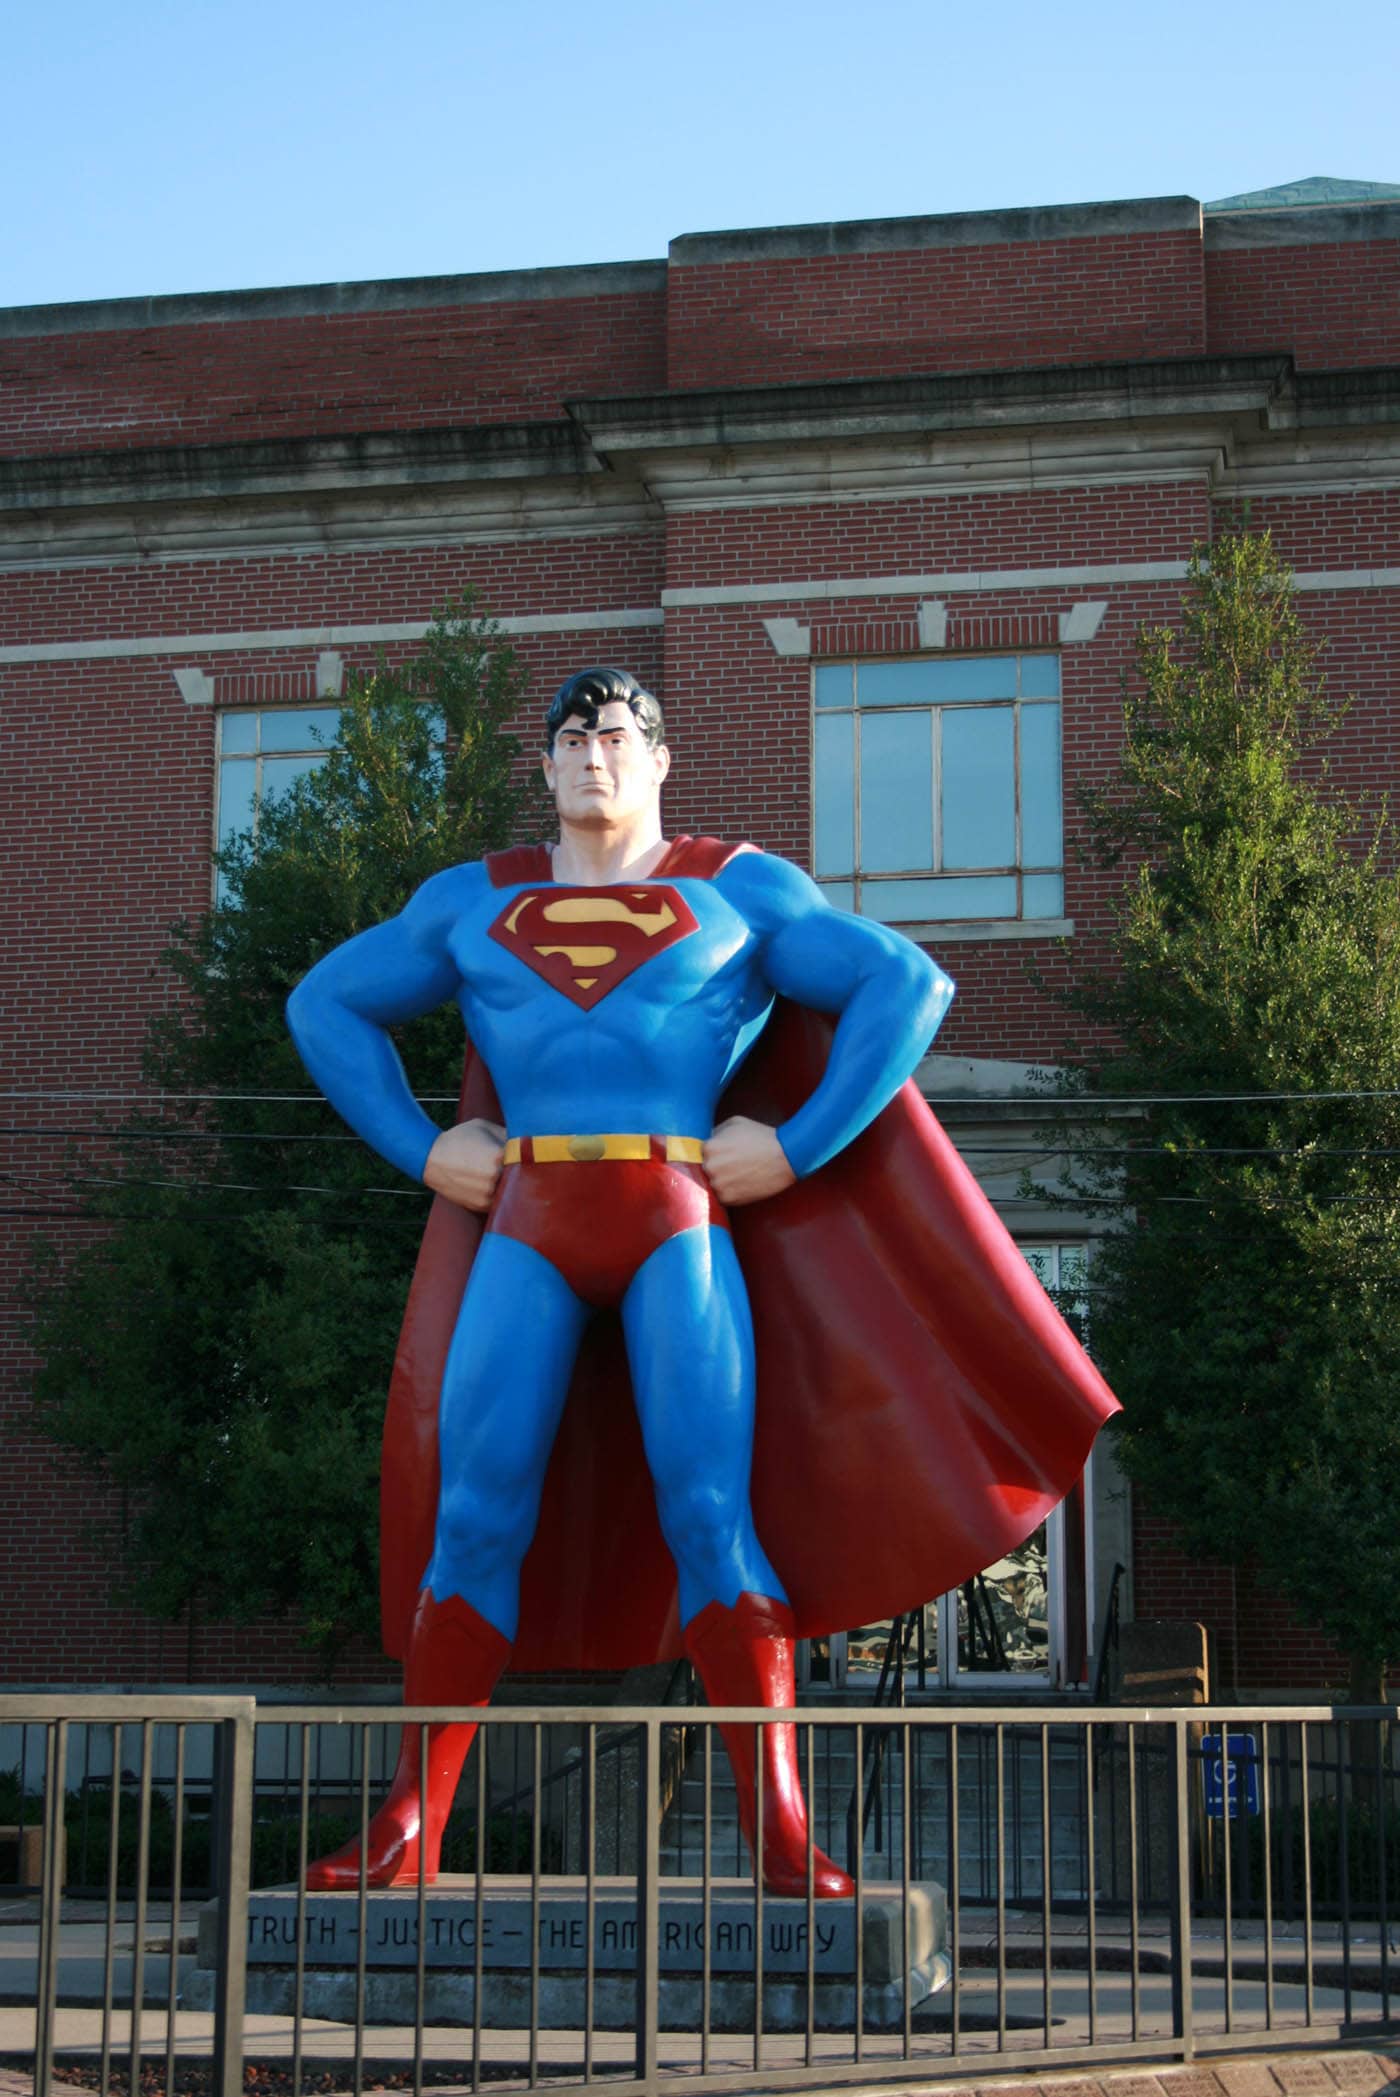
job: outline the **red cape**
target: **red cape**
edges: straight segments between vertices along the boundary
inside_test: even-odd
[[[1078,1479],[1098,1428],[1119,1408],[912,1082],[839,1157],[777,1197],[730,1213],[755,1317],[758,1389],[752,1492],[757,1530],[789,1593],[800,1637],[885,1619],[950,1589],[1024,1541]],[[619,1669],[679,1656],[675,1571],[659,1529],[616,1316],[601,1315],[587,1331],[547,1476],[537,1533],[523,1566],[520,1626],[511,1664],[518,1670]],[[412,1283],[390,1387],[381,1476],[381,1603],[385,1651],[401,1658],[432,1545],[438,1493],[437,1410],[445,1355],[481,1229],[481,1217],[435,1199]],[[781,1124],[811,1092],[825,1066],[831,1023],[781,1001],[721,1109]],[[680,838],[663,863],[668,875],[710,876],[736,848]],[[459,1115],[500,1117],[488,1073],[469,1050]],[[551,877],[538,848],[521,848],[491,863],[496,883]]]

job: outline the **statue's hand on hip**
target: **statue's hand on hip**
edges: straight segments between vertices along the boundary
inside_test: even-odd
[[[506,1129],[495,1123],[477,1117],[444,1131],[432,1144],[422,1177],[428,1188],[470,1211],[485,1212],[491,1204],[502,1167]]]
[[[720,1123],[704,1146],[704,1168],[717,1199],[728,1208],[764,1199],[793,1184],[795,1176],[774,1128],[743,1116],[733,1116]]]

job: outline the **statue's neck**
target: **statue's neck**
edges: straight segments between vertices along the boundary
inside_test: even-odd
[[[566,826],[552,853],[553,877],[557,882],[583,886],[608,885],[646,878],[664,858],[670,845],[660,833],[659,823],[648,824],[644,831],[620,834]]]

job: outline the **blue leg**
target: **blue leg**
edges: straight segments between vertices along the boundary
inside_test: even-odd
[[[440,1418],[441,1487],[434,1550],[423,1582],[438,1602],[458,1594],[509,1640],[515,1639],[520,1567],[534,1533],[545,1472],[569,1385],[574,1360],[589,1311],[547,1259],[522,1243],[488,1233],[481,1242],[450,1348],[443,1379]]]
[[[732,1609],[743,1591],[785,1600],[785,1592],[755,1535],[749,1497],[754,1414],[754,1350],[751,1317],[743,1278],[728,1231],[699,1225],[670,1239],[651,1255],[633,1279],[622,1306],[626,1343],[646,1453],[656,1489],[660,1523],[678,1569],[680,1612],[684,1624],[715,1600]]]

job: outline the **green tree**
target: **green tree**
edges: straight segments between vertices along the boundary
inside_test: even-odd
[[[1106,967],[1079,975],[1069,1002],[1115,1045],[1083,1065],[1077,1082],[1088,1092],[1150,1099],[1139,1118],[1115,1118],[1077,1165],[1081,1188],[1126,1226],[1109,1232],[1092,1267],[1094,1349],[1126,1405],[1119,1446],[1130,1474],[1203,1556],[1254,1562],[1274,1587],[1350,1655],[1354,1696],[1378,1698],[1399,1641],[1400,1539],[1392,1489],[1400,1464],[1400,909],[1393,831],[1384,810],[1368,815],[1330,779],[1326,749],[1344,709],[1330,700],[1293,603],[1290,576],[1264,534],[1229,534],[1193,558],[1181,627],[1143,633],[1120,772],[1108,789],[1086,800],[1090,855],[1125,872]]]
[[[99,1504],[119,1508],[105,1538],[127,1596],[154,1615],[243,1620],[289,1611],[328,1666],[345,1640],[375,1623],[378,1442],[389,1362],[428,1198],[367,1151],[311,1092],[284,1025],[284,998],[307,967],[332,946],[396,910],[427,876],[510,841],[530,798],[507,726],[526,698],[526,675],[497,630],[464,600],[441,615],[412,661],[351,682],[334,745],[315,769],[262,807],[258,829],[220,855],[223,902],[201,919],[176,926],[163,961],[175,994],[147,1032],[145,1074],[165,1097],[157,1109],[120,1132],[94,1187],[91,1155],[75,1187],[106,1230],[72,1260],[42,1252],[37,1301],[37,1415],[45,1432],[81,1455],[115,1491]],[[400,1030],[399,1045],[414,1089],[429,1102],[455,1099],[463,1056],[460,1018],[450,1008]]]

